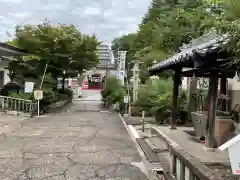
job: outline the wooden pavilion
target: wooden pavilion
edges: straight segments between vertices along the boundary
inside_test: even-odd
[[[214,132],[216,112],[216,106],[218,87],[219,79],[221,79],[221,89],[223,94],[226,94],[226,86],[227,78],[233,78],[236,73],[236,68],[228,64],[229,60],[229,54],[224,47],[229,41],[229,37],[225,35],[219,36],[213,33],[209,33],[197,39],[192,40],[190,44],[186,45],[181,51],[181,52],[167,59],[156,64],[149,68],[149,72],[153,75],[157,75],[161,72],[165,70],[173,70],[173,78],[174,82],[173,89],[172,102],[171,129],[176,129],[177,107],[177,102],[179,87],[181,83],[181,77],[208,77],[209,79],[208,100],[209,104],[208,108],[207,123],[206,127],[207,131],[207,139],[208,147],[213,147],[215,143],[214,142]]]

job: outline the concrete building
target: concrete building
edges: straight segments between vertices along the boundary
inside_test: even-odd
[[[111,49],[108,45],[104,44],[100,44],[102,45],[99,45],[97,53],[99,57],[99,62],[98,66],[94,69],[92,70],[90,74],[99,73],[105,76],[105,75],[108,70],[108,75],[115,75],[117,74],[116,65],[115,65],[113,53]]]
[[[10,79],[8,75],[9,71],[7,68],[8,66],[9,61],[11,60],[5,57],[0,57],[0,89],[9,82],[10,82]]]
[[[0,89],[4,87],[3,86],[9,82],[10,82],[10,80],[8,74],[9,72],[7,68],[8,66],[9,61],[11,61],[11,57],[10,59],[9,56],[19,56],[28,55],[28,52],[25,50],[20,49],[9,45],[5,43],[0,42]]]
[[[99,59],[99,66],[101,67],[106,66],[110,64],[111,64],[112,58],[113,58],[112,56],[112,52],[109,46],[105,44],[101,44],[98,48],[97,55],[98,53]]]

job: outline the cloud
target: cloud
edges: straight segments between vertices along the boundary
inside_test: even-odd
[[[5,3],[18,4],[22,2],[22,0],[1,0],[1,3]]]
[[[97,6],[95,7],[86,7],[86,9],[84,9],[83,14],[85,17],[88,16],[86,17],[91,16],[101,15],[101,8]]]
[[[9,15],[13,16],[15,18],[23,18],[31,16],[33,14],[30,12],[20,12],[18,13],[10,13]]]
[[[114,38],[120,35],[136,31],[137,27],[147,10],[151,0],[145,0],[141,1],[137,0],[87,0],[85,1],[75,0],[5,0],[0,0],[0,41],[4,41],[8,39],[14,31],[15,24],[37,24],[46,18],[53,23],[72,24],[76,25],[82,32],[89,34],[96,34],[99,39],[103,41],[110,41]]]

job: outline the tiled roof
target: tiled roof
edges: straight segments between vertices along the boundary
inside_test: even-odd
[[[18,48],[17,48],[13,46],[11,46],[6,43],[4,43],[0,42],[0,56],[9,56],[20,55],[24,55],[28,54],[28,51]]]
[[[183,66],[187,64],[193,62],[193,57],[197,54],[201,56],[204,56],[211,53],[216,52],[220,49],[222,45],[228,43],[228,39],[229,39],[227,35],[217,36],[211,36],[207,35],[202,37],[201,37],[192,41],[188,46],[189,47],[184,47],[181,52],[169,58],[154,65],[148,69],[151,72],[158,72],[169,69],[173,69],[177,67],[185,67]]]
[[[33,52],[29,52],[28,50],[19,48],[9,45],[6,43],[4,43],[0,42],[0,56],[22,56],[31,55],[29,54],[33,55],[33,54],[37,55],[37,54]],[[62,54],[51,52],[52,53],[46,52],[47,53],[55,56],[64,57],[70,57],[70,55],[68,54]]]

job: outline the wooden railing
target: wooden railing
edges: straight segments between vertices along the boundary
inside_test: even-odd
[[[37,107],[37,104],[31,100],[22,99],[16,98],[5,96],[0,96],[0,109],[5,110],[10,110],[20,112],[31,114],[32,114],[36,111]]]
[[[218,174],[217,174],[209,168],[203,163],[202,163],[183,148],[174,142],[168,137],[162,134],[161,135],[161,136],[165,141],[168,148],[168,152],[170,153],[171,158],[170,162],[171,166],[171,168],[170,172],[164,172],[163,175],[165,180],[225,180]]]
[[[172,160],[172,167],[171,172],[173,177],[174,176],[176,180],[225,180],[221,177],[220,177],[216,174],[209,168],[207,166],[200,162],[194,157],[181,147],[171,147],[170,149]],[[178,163],[179,161],[180,166],[179,168]],[[188,173],[185,172],[189,171],[188,172]]]

